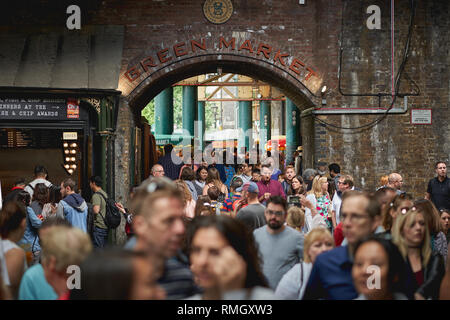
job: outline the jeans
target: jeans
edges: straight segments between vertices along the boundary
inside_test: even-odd
[[[104,229],[96,227],[94,227],[93,236],[93,244],[95,248],[101,248],[105,247],[107,241],[108,235],[108,229]]]

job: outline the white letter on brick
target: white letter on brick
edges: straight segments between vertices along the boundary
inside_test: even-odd
[[[366,24],[368,29],[370,30],[377,29],[381,29],[381,11],[379,6],[375,5],[372,5],[367,8],[367,12],[368,14],[372,14],[367,20]]]
[[[81,10],[79,6],[75,5],[69,5],[71,6],[67,7],[66,13],[72,15],[67,18],[66,25],[69,30],[77,29],[81,29]]]

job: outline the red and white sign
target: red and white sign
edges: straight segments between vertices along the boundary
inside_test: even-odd
[[[79,119],[79,104],[78,100],[74,99],[68,99],[67,102],[67,118],[70,119]]]

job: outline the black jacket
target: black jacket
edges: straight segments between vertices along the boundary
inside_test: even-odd
[[[430,259],[427,265],[423,271],[424,273],[424,283],[419,287],[416,282],[415,285],[416,289],[415,292],[420,294],[426,299],[438,300],[439,298],[440,285],[445,274],[445,266],[444,261],[441,255],[437,253],[432,252]],[[408,267],[412,270],[410,265],[409,258],[407,261]]]

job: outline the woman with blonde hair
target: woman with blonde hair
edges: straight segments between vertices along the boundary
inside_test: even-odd
[[[447,241],[444,233],[443,232],[443,227],[440,218],[439,212],[435,206],[430,200],[424,199],[419,199],[414,202],[414,206],[418,211],[422,212],[425,219],[427,223],[430,236],[430,246],[433,251],[439,253],[443,257],[446,262],[448,254],[447,247]]]
[[[416,300],[431,299],[438,299],[440,286],[442,280],[445,272],[444,262],[441,255],[432,251],[430,243],[430,235],[427,221],[423,212],[416,209],[416,207],[412,207],[408,212],[397,217],[392,230],[392,238],[406,262],[407,267],[414,276],[415,280],[414,287],[414,297]]]
[[[304,260],[293,267],[282,277],[276,289],[275,294],[279,299],[296,300],[301,300],[303,297],[312,269],[314,263],[318,255],[334,248],[334,240],[330,232],[326,228],[318,227],[309,232],[305,237],[304,242]]]
[[[216,200],[219,202],[223,202],[228,196],[228,190],[225,184],[222,183],[219,172],[216,168],[212,167],[208,169],[208,177],[207,177],[205,186],[202,193],[204,195],[208,195],[208,190],[211,186],[215,186],[220,192],[219,198]]]
[[[293,206],[288,209],[287,213],[287,217],[286,221],[287,225],[296,230],[302,233],[303,233],[303,229],[305,221],[305,215],[304,211],[300,208],[296,206]]]
[[[180,190],[182,194],[182,199],[184,210],[184,216],[190,219],[193,219],[196,205],[196,201],[194,200],[190,191],[185,181],[179,179],[175,181],[178,190]]]
[[[316,208],[318,214],[322,217],[330,231],[332,230],[331,213],[331,201],[330,197],[328,193],[328,181],[326,177],[316,176],[313,180],[311,191],[310,190],[305,198],[311,202],[313,207]],[[305,208],[305,214],[307,221],[307,223],[310,227],[312,224],[312,216],[310,208]]]

